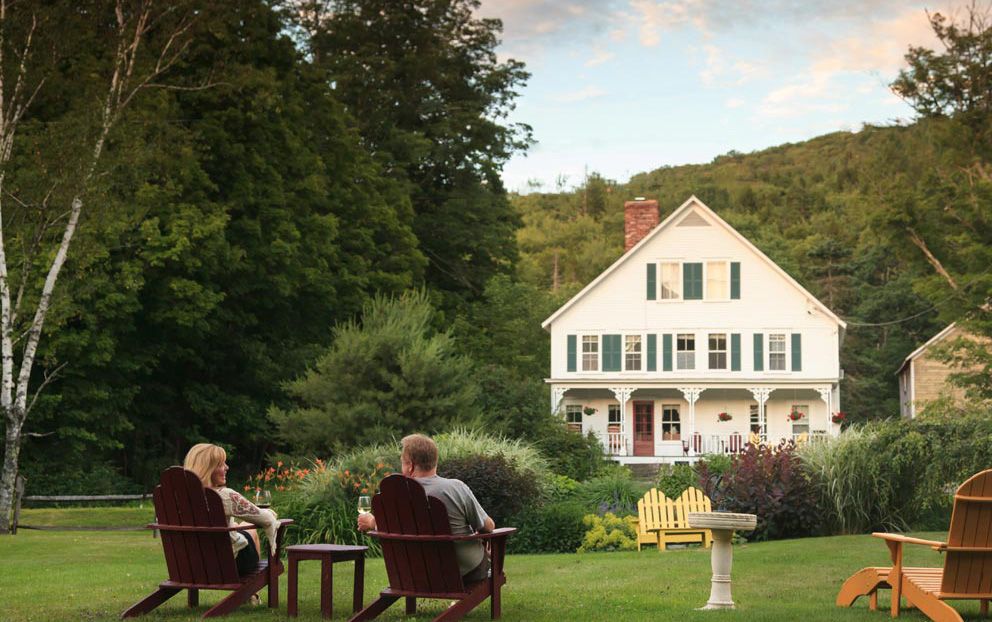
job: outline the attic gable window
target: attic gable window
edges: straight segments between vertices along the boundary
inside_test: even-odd
[[[681,299],[681,270],[679,262],[663,262],[660,264],[661,270],[661,300],[677,300]]]
[[[587,336],[587,335],[582,337],[582,371],[598,371],[599,355],[599,339],[598,335]]]
[[[729,292],[728,283],[728,263],[722,261],[706,262],[706,291],[705,298],[708,300],[727,300]]]

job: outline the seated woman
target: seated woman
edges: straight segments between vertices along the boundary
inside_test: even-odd
[[[229,527],[236,527],[249,523],[265,529],[270,545],[274,549],[278,525],[277,516],[273,510],[259,508],[233,489],[226,487],[226,474],[229,468],[226,462],[226,452],[222,447],[205,443],[195,445],[189,451],[184,462],[184,468],[196,474],[205,487],[215,490],[221,497]],[[236,557],[237,570],[242,576],[255,569],[259,560],[259,537],[256,529],[240,530],[230,532],[232,544]],[[236,522],[235,519],[241,519],[246,522]]]

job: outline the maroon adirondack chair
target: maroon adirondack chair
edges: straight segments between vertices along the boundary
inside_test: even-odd
[[[406,597],[406,614],[415,614],[417,597],[458,601],[437,617],[433,622],[448,622],[460,619],[487,598],[491,598],[491,617],[495,619],[501,616],[501,588],[506,582],[503,566],[507,536],[515,532],[516,528],[500,528],[492,532],[457,536],[451,534],[447,509],[439,498],[427,496],[422,486],[413,479],[397,474],[384,478],[372,503],[378,529],[368,533],[381,540],[389,584],[375,601],[351,618],[350,622],[357,622],[374,619],[401,597]],[[492,568],[490,577],[474,583],[463,584],[453,543],[468,540],[489,540]]]
[[[253,571],[243,576],[238,575],[229,533],[235,528],[228,527],[221,498],[216,491],[203,487],[201,480],[192,472],[175,465],[165,470],[153,494],[157,522],[147,526],[160,531],[169,577],[156,590],[121,614],[122,618],[134,617],[151,611],[182,590],[188,589],[188,607],[198,606],[199,589],[232,590],[231,594],[204,613],[203,618],[222,616],[234,610],[268,584],[268,607],[278,607],[278,576],[284,571],[279,556],[285,528],[293,520],[281,518],[278,531],[276,553],[261,560]]]

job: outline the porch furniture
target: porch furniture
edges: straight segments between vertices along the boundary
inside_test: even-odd
[[[730,436],[729,445],[729,452],[735,454],[740,452],[743,450],[743,446],[742,437],[739,433],[735,432]]]
[[[734,531],[753,531],[756,526],[756,515],[752,514],[721,512],[689,512],[686,519],[692,528],[709,529],[713,535],[713,545],[711,551],[711,566],[712,572],[710,597],[706,605],[699,610],[735,609],[731,592],[732,547],[731,543]]]
[[[492,532],[456,536],[451,534],[447,509],[439,498],[427,496],[422,486],[415,480],[395,473],[384,479],[372,501],[373,512],[376,518],[377,530],[368,533],[381,540],[389,585],[375,601],[351,618],[350,622],[357,622],[374,619],[401,597],[406,597],[406,614],[416,613],[416,598],[431,598],[456,601],[436,618],[434,622],[447,622],[460,619],[487,598],[491,600],[491,617],[495,619],[501,616],[501,586],[507,582],[503,570],[506,539],[516,528],[500,528]],[[474,540],[489,541],[492,567],[488,578],[469,584],[463,582],[455,554],[454,543]]]
[[[687,512],[708,512],[712,509],[710,500],[702,491],[690,487],[676,500],[669,499],[656,488],[650,489],[638,502],[638,518],[636,522],[638,551],[642,544],[656,544],[659,551],[664,550],[668,543],[691,543],[698,542],[706,548],[710,547],[712,536],[710,530],[690,527],[687,521]]]
[[[203,613],[203,618],[216,617],[230,613],[267,585],[269,608],[278,608],[278,577],[284,570],[278,556],[286,526],[294,521],[287,519],[280,519],[275,552],[259,562],[255,569],[243,576],[238,575],[229,532],[239,529],[254,529],[254,526],[228,527],[221,498],[216,491],[204,487],[195,474],[178,466],[165,469],[153,494],[157,522],[146,526],[160,531],[169,579],[161,583],[158,589],[122,613],[120,617],[125,618],[148,613],[183,589],[188,590],[188,607],[198,606],[199,589],[228,590],[234,592]]]
[[[321,561],[321,614],[323,618],[332,618],[333,586],[333,563],[345,561],[354,561],[353,602],[353,612],[357,613],[362,608],[364,588],[364,558],[368,547],[364,546],[325,544],[287,546],[288,567],[287,616],[295,618],[298,614],[298,566],[300,561],[317,560]]]
[[[896,534],[876,533],[871,535],[885,540],[889,548],[893,565],[889,567],[867,567],[854,574],[843,585],[836,599],[837,606],[850,606],[859,596],[868,595],[870,609],[876,610],[878,589],[892,589],[891,614],[893,618],[899,615],[901,597],[905,597],[909,605],[917,608],[935,622],[961,622],[962,618],[945,600],[980,600],[981,614],[987,617],[989,601],[992,597],[992,470],[987,470],[970,477],[956,491],[950,527],[946,543],[912,538]],[[943,568],[902,567],[903,543],[926,545],[946,554]]]

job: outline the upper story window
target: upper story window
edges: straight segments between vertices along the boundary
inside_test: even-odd
[[[677,352],[676,363],[677,369],[695,369],[695,334],[677,334]]]
[[[786,334],[769,334],[769,370],[774,371],[782,371],[786,370]]]
[[[681,271],[680,264],[676,262],[663,262],[660,264],[661,270],[661,300],[679,300],[681,297]]]
[[[727,369],[727,336],[724,332],[720,334],[709,334],[708,338],[709,344],[709,355],[708,357],[709,369]]]
[[[723,261],[706,263],[706,284],[705,299],[710,300],[726,300],[729,296],[729,290],[728,263]]]
[[[599,363],[599,339],[598,335],[587,335],[582,337],[582,371],[598,371]]]
[[[571,404],[565,406],[565,411],[566,425],[569,430],[575,431],[581,433],[583,421],[582,418],[583,414],[582,409],[582,405]]]
[[[637,371],[641,369],[641,360],[642,344],[641,335],[626,335],[625,340],[625,369],[629,371]]]

